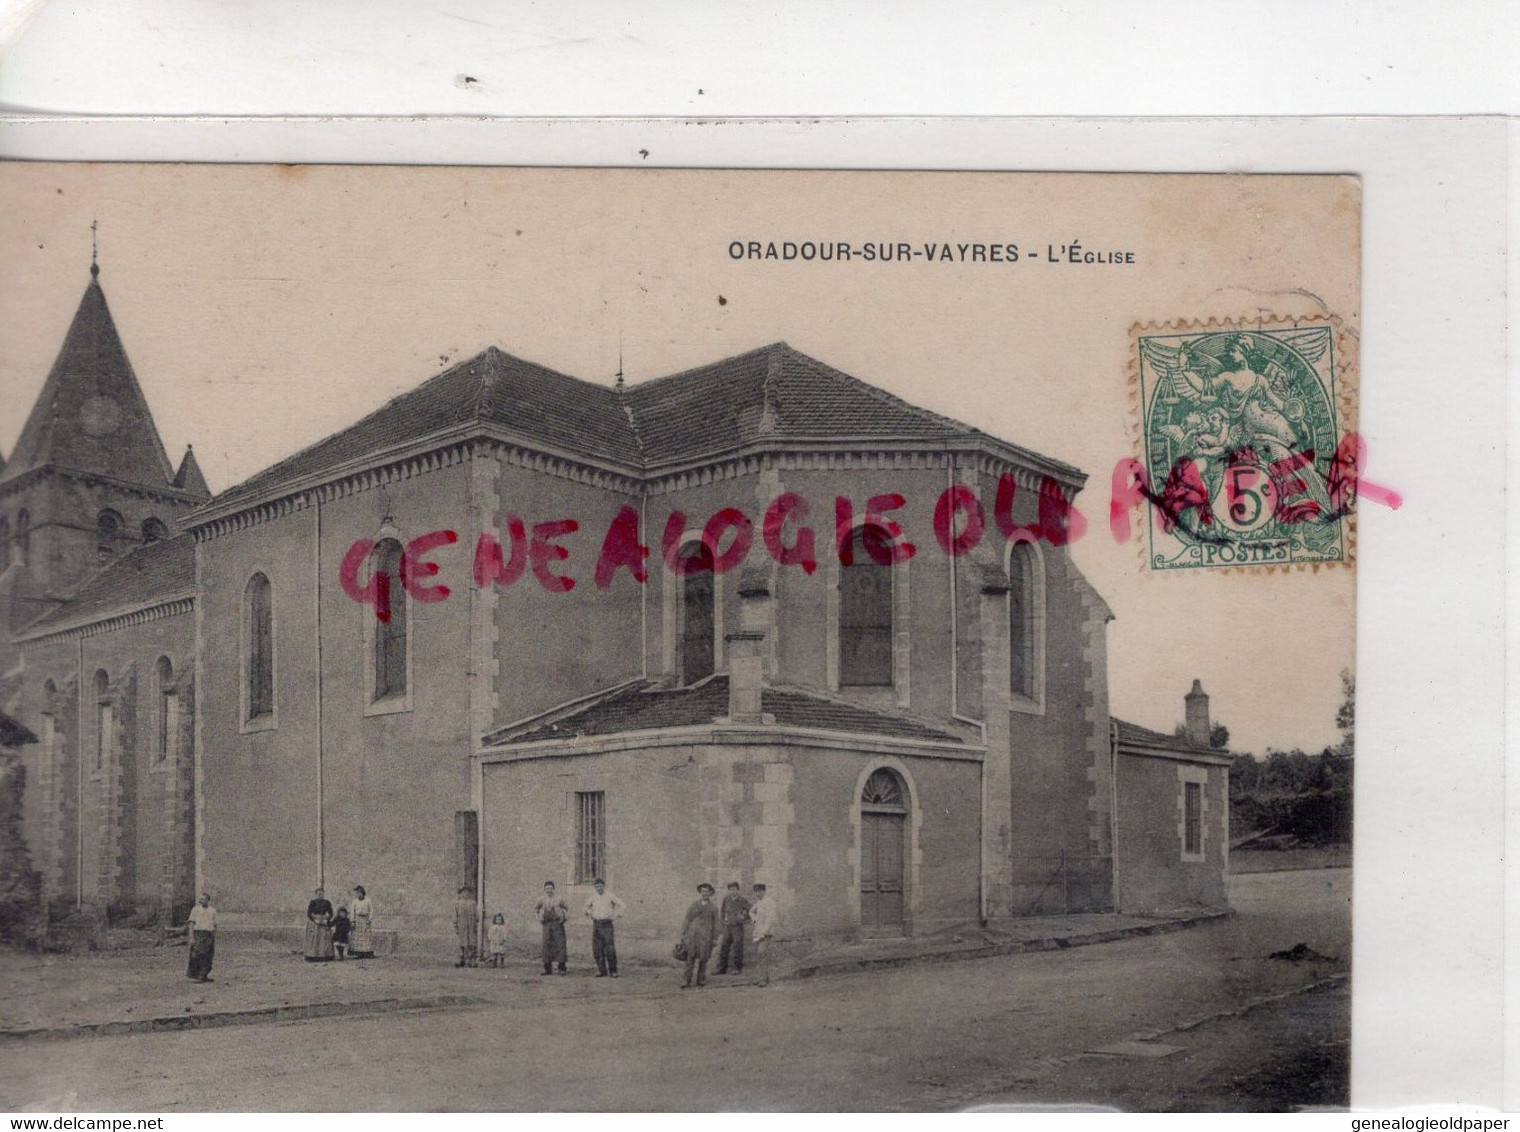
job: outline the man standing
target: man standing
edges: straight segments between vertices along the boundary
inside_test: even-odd
[[[683,989],[692,987],[694,973],[697,987],[705,986],[708,962],[718,934],[718,909],[712,901],[715,890],[711,884],[704,882],[698,885],[699,898],[689,908],[684,920],[681,943],[685,958]]]
[[[723,975],[727,973],[732,955],[734,973],[739,974],[743,971],[746,927],[750,918],[750,902],[743,896],[739,882],[729,882],[721,911],[723,927],[722,942],[716,974]]]
[[[187,978],[201,983],[212,981],[210,974],[214,956],[214,938],[217,910],[211,905],[209,893],[203,892],[200,896],[199,903],[192,908],[188,918],[188,926],[191,934],[187,971]]]
[[[623,901],[607,891],[603,878],[595,878],[594,883],[595,894],[588,899],[585,908],[585,914],[593,923],[592,946],[593,955],[598,971],[597,977],[618,977],[618,968],[614,929],[614,921],[622,915],[624,908]]]
[[[569,913],[565,902],[556,896],[556,887],[554,881],[546,881],[543,887],[543,895],[535,902],[534,909],[541,925],[543,975],[553,974],[553,966],[557,962],[559,975],[566,975],[567,949],[565,922]]]
[[[775,921],[774,904],[766,897],[766,885],[757,882],[753,887],[753,900],[750,906],[751,928],[751,941],[753,949],[752,966],[759,966],[757,985],[769,985],[770,954]]]

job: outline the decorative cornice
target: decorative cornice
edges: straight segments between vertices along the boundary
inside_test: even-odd
[[[192,612],[196,601],[193,592],[164,598],[158,598],[139,606],[116,611],[97,619],[84,621],[47,631],[22,632],[14,640],[26,651],[45,645],[86,637],[92,637],[125,628]]]
[[[980,763],[984,760],[985,747],[950,740],[940,741],[888,736],[872,732],[847,732],[782,725],[713,723],[690,726],[654,729],[520,743],[507,743],[475,750],[473,758],[486,765],[535,759],[584,756],[692,745],[729,746],[786,745],[874,753],[892,753]]]
[[[268,492],[224,501],[214,500],[180,520],[201,542],[306,508],[317,496],[326,502],[455,465],[479,452],[492,452],[509,465],[630,495],[644,491],[656,495],[754,474],[771,467],[781,470],[936,470],[951,466],[998,475],[1011,472],[1020,486],[1036,491],[1047,475],[1075,493],[1086,483],[1086,475],[1063,464],[974,432],[958,438],[925,440],[840,436],[813,440],[766,436],[732,450],[645,469],[525,439],[495,424],[472,422],[271,487]]]
[[[104,486],[143,498],[193,505],[205,502],[202,496],[185,492],[168,485],[162,488],[125,481],[112,477],[59,465],[45,464],[30,469],[0,483],[0,498],[29,488],[35,482],[50,476],[87,484]]]

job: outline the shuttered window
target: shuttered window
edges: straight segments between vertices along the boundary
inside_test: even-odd
[[[598,877],[606,878],[606,815],[605,794],[602,790],[575,793],[576,817],[575,884],[589,884]]]

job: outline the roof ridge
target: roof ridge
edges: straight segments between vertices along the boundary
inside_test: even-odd
[[[494,350],[503,353],[494,346],[490,346],[478,353],[460,361],[408,389],[393,396],[371,411],[334,432],[323,436],[230,486],[213,498],[213,503],[223,496],[230,495],[254,481],[271,475],[287,465],[303,457],[331,441],[337,436],[355,429],[391,409],[399,403],[417,395],[432,385],[478,361]]]

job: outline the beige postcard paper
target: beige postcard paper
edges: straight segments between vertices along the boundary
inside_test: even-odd
[[[1369,456],[1357,433],[1361,188],[1353,177],[6,164],[0,267],[0,704],[4,745],[4,1027],[15,1040],[0,1102],[13,1109],[942,1109],[991,1104],[1084,1103],[1131,1109],[1345,1107],[1349,1094],[1350,842],[1356,507],[1392,496],[1361,478]],[[149,1042],[183,1043],[160,1078],[139,1072]]]

